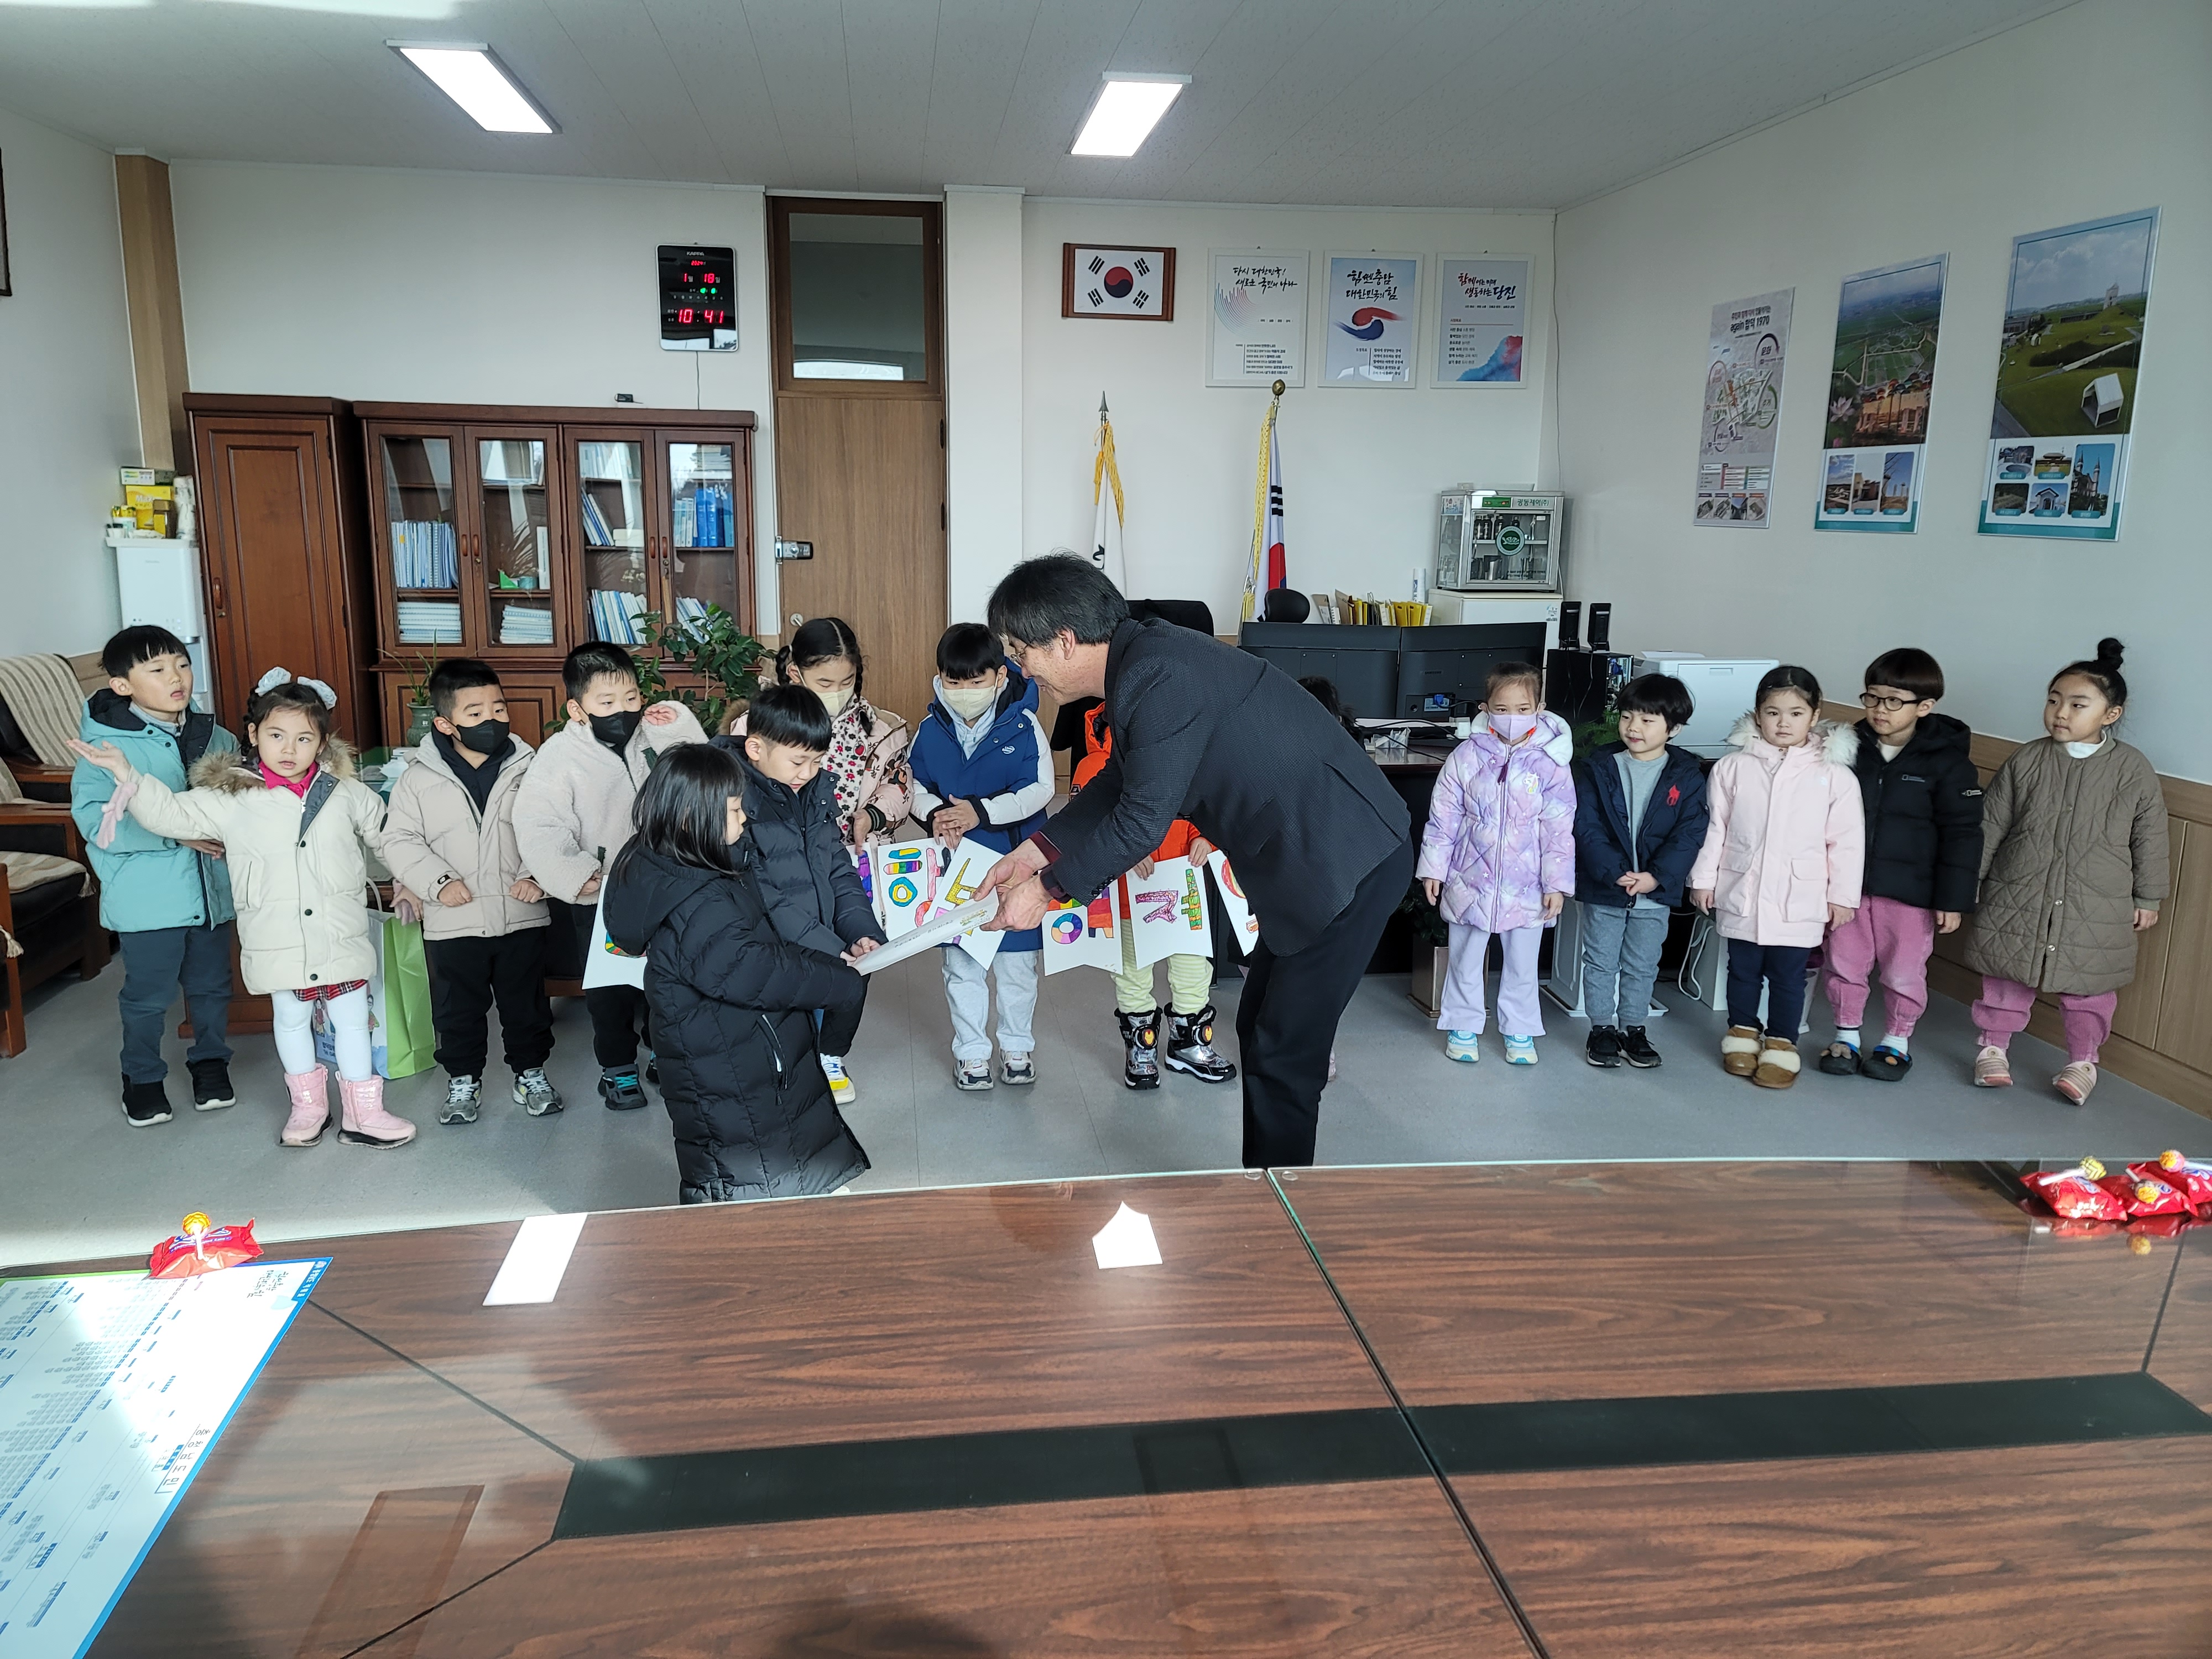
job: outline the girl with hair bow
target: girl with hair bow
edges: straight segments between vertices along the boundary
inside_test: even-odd
[[[331,688],[277,667],[263,677],[252,697],[244,729],[245,753],[210,752],[191,769],[191,790],[180,794],[135,769],[114,744],[72,743],[72,750],[118,781],[94,842],[105,845],[124,810],[149,830],[173,838],[221,842],[226,848],[234,896],[242,972],[248,990],[270,994],[290,1104],[279,1143],[289,1148],[314,1146],[331,1123],[326,1069],[315,1060],[311,1025],[314,1005],[322,1004],[335,1034],[339,1073],[341,1143],[379,1148],[397,1148],[414,1139],[416,1126],[386,1111],[373,1062],[367,980],[375,963],[369,913],[362,898],[370,879],[364,852],[380,844],[384,804],[354,775],[353,750],[333,730]]]

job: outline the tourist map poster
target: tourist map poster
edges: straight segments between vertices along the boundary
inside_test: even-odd
[[[1528,258],[1449,258],[1439,260],[1439,324],[1434,384],[1439,386],[1522,386],[1530,264]]]
[[[1764,529],[1768,523],[1773,464],[1794,291],[1790,289],[1716,306],[1711,313],[1693,522],[1701,525]]]
[[[1211,307],[1208,319],[1208,386],[1267,386],[1279,378],[1288,386],[1303,386],[1308,324],[1309,255],[1304,252],[1211,252]]]
[[[1978,513],[1980,533],[2053,538],[2114,540],[2118,532],[2160,214],[2152,209],[2017,237],[2014,240],[1985,478]]]
[[[1324,386],[1411,386],[1414,382],[1419,325],[1419,257],[1372,253],[1349,256],[1330,255],[1325,305]]]
[[[158,1280],[134,1273],[0,1280],[0,1655],[8,1659],[73,1659],[89,1645],[326,1265],[325,1258],[288,1262],[255,1261],[186,1279]]]
[[[1848,276],[1842,281],[1826,419],[1820,489],[1814,513],[1815,529],[1910,534],[1917,530],[1948,258],[1940,256]]]

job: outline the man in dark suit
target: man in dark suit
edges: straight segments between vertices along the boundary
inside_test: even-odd
[[[1058,698],[1103,697],[1113,737],[1112,758],[1067,808],[994,866],[979,891],[1000,895],[994,927],[1034,927],[1053,900],[1089,899],[1152,851],[1176,817],[1188,819],[1226,854],[1260,922],[1261,939],[1249,959],[1237,1022],[1243,1067],[1243,1164],[1251,1168],[1312,1164],[1320,1100],[1336,1028],[1388,920],[1407,890],[1415,861],[1406,806],[1354,739],[1295,681],[1255,657],[1166,622],[1131,620],[1124,598],[1088,559],[1056,554],[1018,565],[993,593],[988,619],[1018,666]]]

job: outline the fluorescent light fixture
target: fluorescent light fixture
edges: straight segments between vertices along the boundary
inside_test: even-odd
[[[501,63],[488,46],[479,43],[412,43],[389,40],[386,44],[441,89],[484,131],[497,133],[550,134],[559,130]]]
[[[1140,75],[1109,73],[1103,76],[1103,84],[1088,113],[1070,153],[1080,156],[1133,157],[1191,78],[1187,75]]]

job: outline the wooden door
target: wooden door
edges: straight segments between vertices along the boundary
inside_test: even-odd
[[[339,492],[331,422],[325,416],[195,417],[212,654],[219,712],[232,725],[242,719],[255,682],[271,666],[322,680],[336,690],[336,727],[348,740],[372,744],[377,740],[378,712],[363,701],[348,632],[351,621],[341,534]]]

